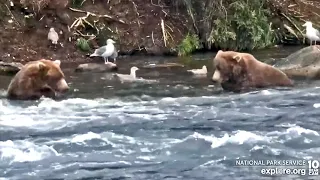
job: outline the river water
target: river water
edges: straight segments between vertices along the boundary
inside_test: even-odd
[[[154,70],[142,69],[137,71],[137,75],[146,79],[157,79],[157,83],[121,83],[109,73],[74,73],[71,66],[64,69],[71,90],[66,99],[55,101],[44,98],[37,101],[9,101],[4,98],[5,90],[11,77],[1,77],[0,122],[0,179],[36,180],[41,179],[51,180],[66,179],[70,180],[105,179],[137,179],[141,180],[162,179],[205,179],[209,180],[220,179],[226,180],[239,179],[307,179],[308,175],[297,175],[273,176],[261,174],[262,166],[236,166],[236,159],[259,160],[320,160],[320,124],[319,120],[320,114],[320,88],[318,81],[296,81],[297,86],[293,88],[283,88],[265,89],[239,94],[223,92],[219,86],[212,83],[209,78],[193,76],[180,70]],[[130,67],[134,65],[140,67],[145,64],[169,61],[174,62],[178,59],[147,57],[137,57],[130,59],[118,59],[120,73],[128,73]],[[261,51],[254,53],[257,57],[267,59],[284,57],[296,50],[290,48],[278,50]],[[199,68],[205,63],[211,70],[211,59],[215,54],[196,55],[188,65]],[[320,179],[310,175],[309,179]],[[307,168],[307,165],[294,168]],[[212,70],[207,76],[212,76]]]

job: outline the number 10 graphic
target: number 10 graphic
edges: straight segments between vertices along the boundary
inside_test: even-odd
[[[319,174],[318,169],[320,164],[318,160],[308,160],[309,175],[317,175]]]
[[[319,161],[315,160],[308,160],[308,168],[311,169],[318,169],[320,164]]]

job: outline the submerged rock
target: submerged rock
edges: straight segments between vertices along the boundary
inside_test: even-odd
[[[117,65],[111,62],[107,62],[106,64],[96,63],[89,63],[81,64],[74,70],[77,72],[108,72],[117,71],[118,69]]]
[[[302,49],[292,54],[287,57],[277,61],[274,65],[277,69],[278,68],[288,75],[289,77],[294,78],[318,79],[320,79],[320,47],[319,45],[315,45],[313,46],[309,46]]]
[[[15,75],[23,66],[23,64],[14,62],[8,63],[10,62],[1,62],[0,60],[0,74],[3,75]]]
[[[151,64],[143,66],[143,68],[150,68],[148,69],[155,68],[183,68],[184,66],[183,64],[175,63],[165,63],[163,64]]]

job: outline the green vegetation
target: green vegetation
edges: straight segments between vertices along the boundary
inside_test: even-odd
[[[275,41],[275,36],[271,28],[271,26],[268,20],[270,12],[265,6],[265,0],[229,0],[223,1],[201,0],[176,0],[176,3],[183,4],[187,13],[192,21],[195,33],[195,34],[199,34],[201,41],[205,44],[206,48],[210,49],[213,47],[225,49],[240,50],[250,50],[268,47],[274,45]]]
[[[89,44],[87,40],[81,37],[82,38],[78,38],[76,43],[77,49],[78,47],[81,51],[86,52],[90,51],[91,49]]]
[[[83,3],[87,0],[72,0],[72,6],[78,8],[83,6]]]
[[[197,35],[193,34],[194,35],[190,35],[189,32],[180,44],[179,43],[177,50],[178,48],[178,55],[181,56],[185,56],[190,54],[196,50],[200,48],[200,41]]]

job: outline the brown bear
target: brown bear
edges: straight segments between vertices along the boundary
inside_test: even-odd
[[[221,84],[221,85],[224,90],[231,91],[235,92],[244,91],[255,88],[261,88],[281,86],[293,86],[293,82],[287,77],[287,75],[278,69],[271,66],[265,63],[259,61],[252,55],[248,53],[241,53],[233,51],[225,51],[219,50],[214,59],[213,58],[213,63],[215,71],[212,77],[212,80]]]
[[[9,85],[7,91],[7,99],[26,100],[33,100],[41,98],[43,96],[51,98],[56,98],[58,93],[61,94],[66,92],[70,89],[66,81],[63,73],[60,67],[61,63],[59,59],[54,61],[42,59],[41,60],[33,61],[29,62],[23,66],[19,72],[14,76]]]

